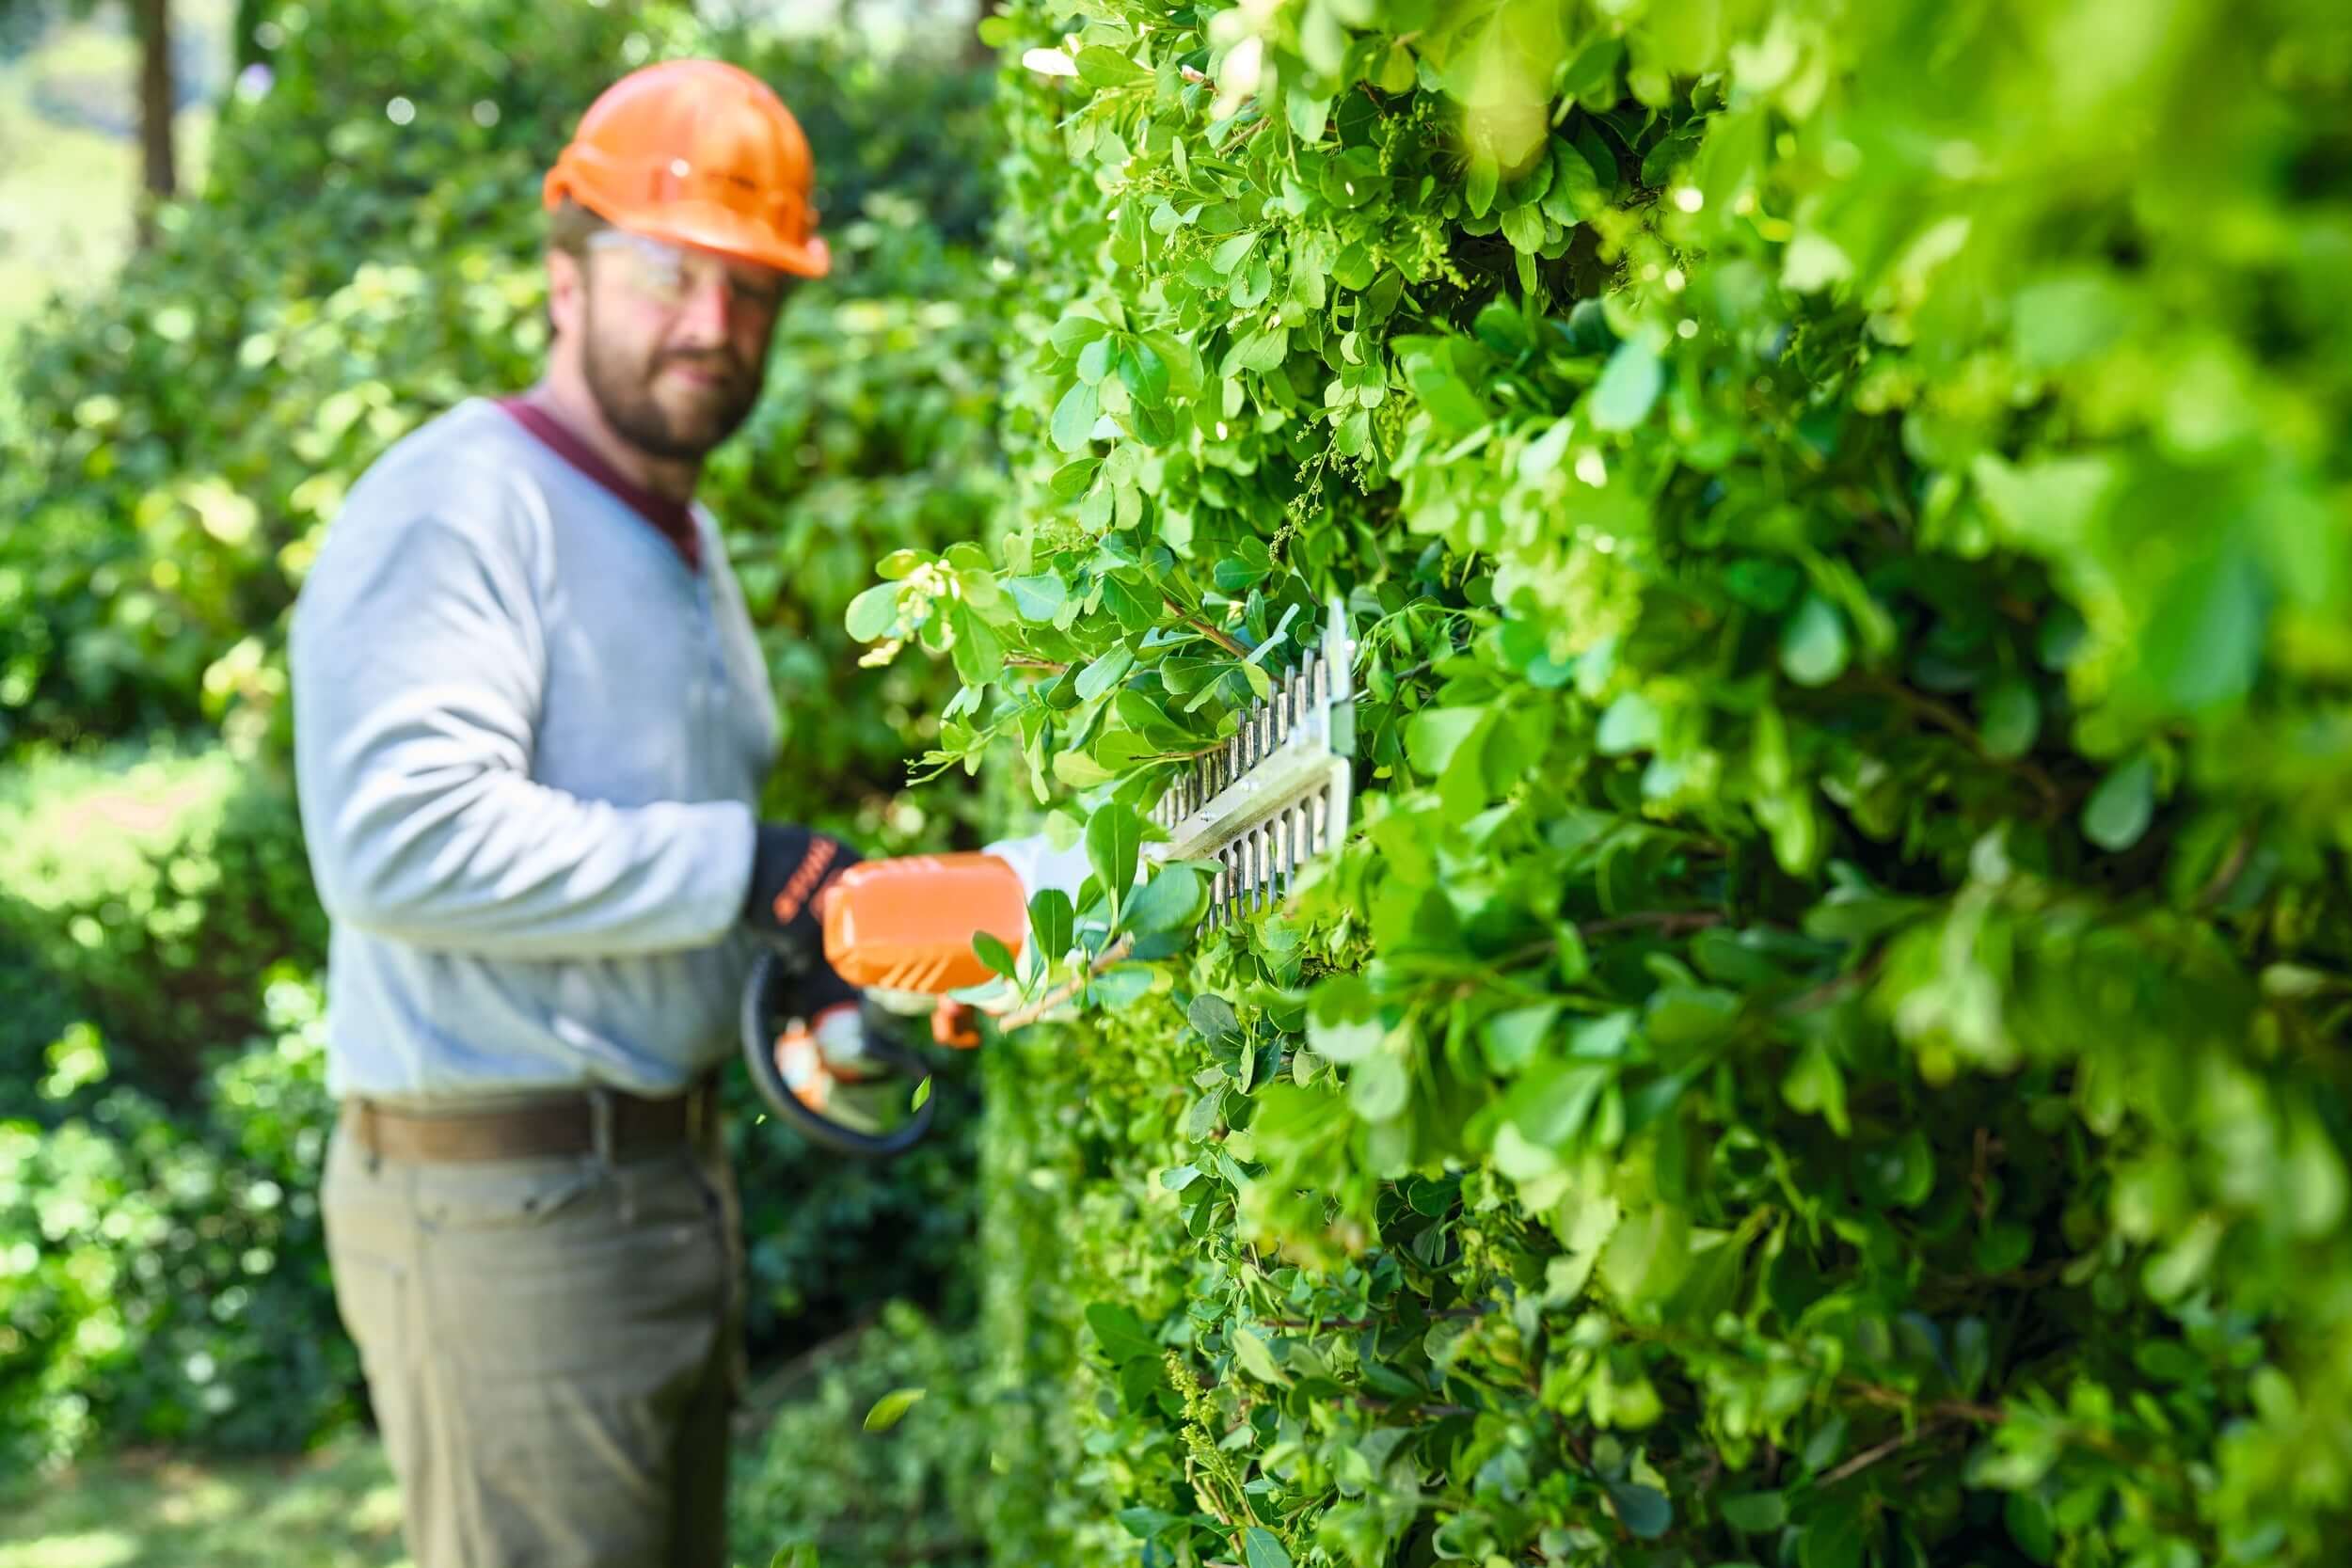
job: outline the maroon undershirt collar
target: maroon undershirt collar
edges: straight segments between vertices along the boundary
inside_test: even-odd
[[[553,451],[619,499],[670,540],[691,569],[699,570],[701,548],[700,533],[689,503],[657,495],[628,479],[593,448],[544,410],[517,396],[496,400],[496,404]]]

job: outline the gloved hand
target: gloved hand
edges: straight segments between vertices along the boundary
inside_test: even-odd
[[[743,915],[753,928],[778,943],[821,953],[822,932],[819,895],[835,878],[864,858],[841,840],[795,824],[762,822],[757,827],[753,865]]]
[[[795,982],[795,999],[804,1019],[812,1019],[827,1008],[857,1001],[860,993],[834,972],[824,958],[820,895],[842,873],[863,858],[844,842],[796,824],[759,823],[743,916],[746,923],[778,950]]]

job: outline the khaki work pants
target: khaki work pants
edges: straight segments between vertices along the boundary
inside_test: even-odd
[[[357,1346],[403,1501],[407,1546],[417,1568],[728,1568],[725,1523],[729,1415],[741,1386],[740,1220],[732,1176],[715,1130],[704,1143],[617,1161],[597,1155],[426,1164],[373,1159],[341,1122],[333,1136],[321,1195],[338,1309]]]

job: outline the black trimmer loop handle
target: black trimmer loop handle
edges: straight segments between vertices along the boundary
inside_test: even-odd
[[[837,1123],[800,1100],[785,1081],[775,1058],[775,1045],[785,1015],[786,993],[794,974],[782,951],[768,945],[758,956],[744,989],[740,1024],[744,1055],[753,1084],[776,1115],[815,1143],[841,1152],[871,1158],[890,1158],[906,1151],[928,1134],[938,1101],[934,1094],[914,1109],[909,1121],[885,1134],[874,1134]],[[901,1040],[888,1034],[870,1035],[867,1047],[873,1058],[917,1084],[928,1071],[925,1061]]]

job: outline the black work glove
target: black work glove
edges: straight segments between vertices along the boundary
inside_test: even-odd
[[[796,981],[795,1007],[807,1019],[838,1003],[858,1001],[861,993],[837,975],[825,961],[818,895],[844,871],[863,859],[844,842],[795,824],[763,822],[757,828],[753,867],[743,914],[745,922],[778,950]]]

